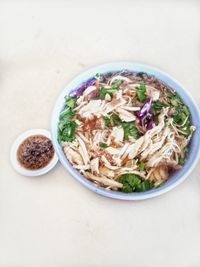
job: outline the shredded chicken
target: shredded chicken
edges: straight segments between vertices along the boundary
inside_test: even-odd
[[[156,183],[156,185],[158,185],[167,180],[169,175],[169,168],[165,165],[161,165],[153,169],[152,170],[150,177],[150,180]]]
[[[105,186],[108,186],[118,188],[122,188],[123,185],[120,183],[111,179],[105,177],[101,177],[97,176],[94,175],[89,172],[85,172],[85,176],[89,179],[93,181],[96,181]]]

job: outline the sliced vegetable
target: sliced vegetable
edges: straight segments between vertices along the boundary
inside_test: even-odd
[[[148,112],[150,111],[152,103],[152,98],[147,99],[146,101],[140,110],[136,112],[136,116],[139,118],[141,118],[147,115]]]
[[[152,98],[148,98],[150,99],[147,99],[145,103],[141,109],[139,110],[141,111],[136,112],[136,116],[139,118],[141,126],[144,128],[148,129],[148,130],[153,128],[153,125],[154,121],[153,122],[154,117],[152,109]]]
[[[96,81],[96,80],[97,79],[93,78],[89,80],[88,81],[83,83],[80,87],[76,89],[71,92],[70,96],[75,97],[80,97],[85,90],[90,86],[95,85]]]
[[[149,112],[149,117],[147,119],[147,130],[149,130],[153,128],[154,121],[154,117],[152,111],[150,114]]]

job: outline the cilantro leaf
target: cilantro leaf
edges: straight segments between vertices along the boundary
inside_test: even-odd
[[[122,82],[121,80],[117,80],[112,86],[113,87],[107,88],[106,88],[102,86],[101,85],[99,95],[101,99],[105,99],[106,94],[109,94],[111,96],[119,90],[119,86],[120,86]]]
[[[146,99],[146,93],[145,95],[146,91],[146,85],[142,83],[140,83],[140,87],[136,93],[137,98],[139,102],[144,102]]]
[[[76,113],[72,110],[75,108],[76,104],[76,98],[67,96],[65,99],[64,109],[60,114],[58,126],[58,142],[60,143],[63,141],[73,141],[75,138],[75,133],[77,126],[76,122],[72,120],[75,114]]]
[[[104,121],[106,127],[109,127],[111,122],[109,117],[103,117]]]
[[[173,121],[177,124],[182,125],[186,119],[187,117],[187,115],[181,110],[183,109],[179,109],[177,110],[176,110],[173,116]]]
[[[69,123],[65,125],[64,129],[62,130],[59,129],[58,135],[58,139],[59,143],[62,141],[68,141],[73,142],[71,141],[75,140],[75,133],[77,125],[75,121],[73,121],[69,122]]]
[[[171,92],[167,94],[167,97],[170,103],[175,107],[176,107],[183,104],[182,100],[180,98],[177,94],[178,93],[173,93]]]
[[[165,103],[161,102],[158,100],[159,101],[154,101],[152,105],[153,110],[154,114],[154,115],[158,115],[162,109],[162,108],[167,106]]]
[[[128,136],[135,138],[133,139],[138,139],[140,136],[140,134],[138,130],[134,124],[133,122],[125,122],[122,124],[124,131],[124,139],[126,140],[130,137]]]
[[[65,98],[65,106],[73,109],[74,107],[75,109],[76,103],[76,98],[67,96]]]
[[[122,121],[121,120],[117,114],[113,113],[110,118],[110,122],[112,126],[117,126],[122,125]]]
[[[144,192],[149,190],[153,188],[153,185],[151,181],[147,180],[146,180],[142,182],[137,186],[136,191],[139,192]]]
[[[188,136],[192,134],[193,130],[190,120],[190,112],[188,108],[177,94],[178,93],[171,93],[171,92],[167,94],[167,97],[169,101],[174,108],[173,117],[173,122],[180,127],[181,130]]]
[[[63,110],[60,114],[60,120],[64,118],[68,118],[69,121],[74,115],[74,112],[72,110],[72,108],[71,110],[68,106],[67,108]]]
[[[120,176],[120,181],[123,185],[122,190],[124,192],[130,193],[131,192],[143,192],[152,189],[154,186],[152,182],[148,180],[142,181],[140,177],[137,175],[129,173],[130,174],[124,174]]]

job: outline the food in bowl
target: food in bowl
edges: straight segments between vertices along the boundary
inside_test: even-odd
[[[65,104],[60,116],[58,127],[58,139],[68,160],[72,165],[76,169],[87,179],[91,181],[98,186],[114,191],[122,191],[127,193],[136,192],[143,192],[163,185],[170,177],[173,172],[179,170],[184,164],[187,159],[189,144],[192,135],[195,130],[195,126],[191,125],[191,117],[189,109],[184,103],[178,94],[166,84],[152,76],[145,73],[125,71],[119,72],[112,72],[104,74],[99,74],[85,82],[78,88],[65,97]]]
[[[52,159],[54,155],[54,148],[52,143],[50,139],[47,137],[43,135],[32,135],[27,138],[22,142],[17,150],[17,158],[20,164],[25,168],[31,170],[37,170],[46,167]]]

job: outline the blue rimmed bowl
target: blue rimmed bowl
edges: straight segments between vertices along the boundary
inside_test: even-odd
[[[60,161],[67,171],[77,180],[83,185],[94,192],[107,197],[124,200],[139,200],[151,198],[162,194],[174,188],[186,179],[197,163],[200,155],[200,112],[195,102],[187,90],[178,82],[170,76],[162,71],[153,67],[141,64],[129,62],[118,62],[114,63],[110,63],[94,67],[82,73],[75,78],[66,86],[57,99],[53,112],[51,125],[52,139],[55,149]],[[188,157],[183,167],[172,175],[170,179],[161,187],[144,192],[136,193],[129,193],[110,191],[104,189],[96,186],[96,185],[85,178],[75,169],[72,166],[67,159],[60,145],[57,140],[57,131],[60,113],[63,108],[64,102],[64,97],[84,82],[95,76],[96,73],[105,73],[115,71],[120,71],[125,69],[134,72],[145,72],[150,75],[155,75],[156,78],[162,81],[174,89],[181,97],[185,104],[189,107],[192,117],[192,124],[196,126],[196,130],[194,133],[190,143],[190,147]]]

